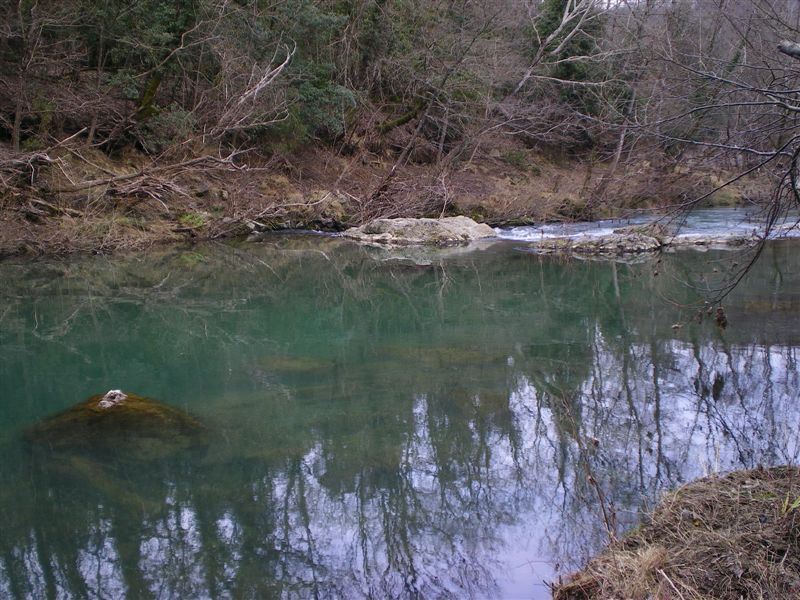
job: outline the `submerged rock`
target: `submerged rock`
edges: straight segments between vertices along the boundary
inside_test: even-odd
[[[27,431],[25,436],[31,445],[57,453],[84,454],[100,459],[108,456],[121,457],[127,460],[144,460],[160,458],[203,444],[207,434],[205,426],[186,412],[160,403],[154,400],[118,390],[112,390],[105,394],[98,394],[60,413],[46,418]]]
[[[348,229],[342,235],[349,238],[365,242],[392,245],[410,245],[419,244],[442,245],[465,243],[475,240],[496,236],[495,232],[489,225],[478,223],[466,216],[457,216],[438,219],[424,218],[411,218],[377,219],[360,227]]]

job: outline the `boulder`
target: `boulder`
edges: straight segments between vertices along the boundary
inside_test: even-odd
[[[478,223],[464,216],[437,219],[427,218],[409,218],[377,219],[359,227],[346,230],[342,236],[364,242],[391,245],[442,245],[461,244],[476,240],[496,236],[495,231],[488,225]]]
[[[166,405],[151,399],[118,390],[111,390],[105,394],[98,394],[58,414],[46,418],[26,431],[25,437],[32,446],[54,453],[87,455],[99,461],[110,457],[132,461],[162,458],[205,443],[208,429],[195,418],[184,411]]]

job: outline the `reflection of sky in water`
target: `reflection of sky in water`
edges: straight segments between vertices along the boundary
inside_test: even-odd
[[[532,272],[522,257],[506,274],[510,258],[504,249],[494,262],[488,256],[446,273],[452,288],[441,292],[429,271],[391,270],[380,286],[409,280],[408,297],[392,292],[400,311],[415,310],[422,327],[414,333],[360,284],[330,305],[344,315],[353,308],[353,320],[340,316],[344,353],[284,364],[284,372],[236,369],[255,344],[281,347],[331,322],[330,314],[308,330],[301,299],[296,302],[297,322],[265,343],[259,325],[265,317],[255,298],[243,314],[252,318],[241,328],[232,319],[222,337],[211,328],[192,329],[207,344],[182,346],[188,359],[220,379],[212,395],[185,403],[222,431],[204,457],[144,466],[116,464],[108,481],[71,483],[60,475],[7,464],[0,468],[0,507],[9,525],[0,532],[0,597],[308,598],[405,597],[548,598],[544,582],[596,553],[606,540],[598,494],[619,531],[636,523],[638,510],[653,503],[660,491],[715,471],[797,461],[800,450],[794,428],[800,409],[800,376],[796,346],[763,339],[756,313],[740,315],[725,336],[706,326],[677,333],[646,316],[657,305],[642,266],[616,267],[612,286],[607,264]],[[180,300],[187,319],[228,318],[213,310],[243,292],[237,288],[208,304]],[[57,347],[57,357],[92,355],[77,337],[28,342],[39,352]],[[53,411],[36,409],[40,380],[15,374],[17,387],[37,390],[26,401],[36,415]],[[174,314],[155,308],[155,324],[172,332]],[[759,279],[742,293],[750,304],[767,288]],[[74,314],[76,298],[62,293],[55,303],[67,314]],[[158,364],[177,354],[170,344],[163,360],[139,356],[131,363]],[[549,282],[534,311],[527,303],[543,280]],[[594,290],[588,298],[575,299],[575,281]],[[463,280],[484,272],[479,293]],[[287,313],[270,324],[271,333],[295,316]],[[104,308],[107,315],[139,304],[128,302]],[[297,290],[282,290],[275,303],[298,297]],[[319,274],[317,282],[339,294],[331,279]],[[118,499],[128,480],[135,500]],[[327,310],[327,304],[314,299],[309,314]],[[796,271],[795,263],[780,263],[785,277]],[[476,314],[469,295],[480,294],[481,309]],[[148,313],[137,313],[137,327],[144,327]],[[209,348],[215,335],[224,340],[218,349]],[[428,293],[431,297],[411,306],[405,304]],[[40,323],[52,318],[37,308]],[[472,350],[478,335],[483,355]],[[439,300],[454,304],[442,312]],[[337,265],[340,275],[353,265]],[[171,373],[187,367],[178,361]]]
[[[256,556],[244,556],[242,535],[253,524],[241,524],[233,509],[213,516],[214,551],[222,561],[215,567],[218,578],[209,581],[207,553],[192,500],[167,494],[161,518],[141,523],[138,568],[153,598],[238,598],[243,590],[236,585],[245,569],[258,571],[258,557],[272,552],[283,555],[278,573],[283,580],[282,595],[404,597],[418,593],[428,596],[456,590],[455,596],[548,597],[543,581],[553,578],[553,563],[570,564],[594,552],[603,538],[595,500],[584,480],[589,471],[596,475],[620,522],[630,524],[640,501],[654,498],[657,491],[715,471],[768,462],[797,462],[797,435],[783,418],[797,413],[797,350],[783,347],[735,347],[724,350],[672,341],[657,349],[671,366],[654,376],[650,348],[630,347],[631,369],[636,369],[634,384],[624,385],[621,360],[598,339],[591,377],[583,383],[584,413],[576,434],[584,440],[597,440],[597,447],[563,438],[552,409],[541,405],[535,385],[522,375],[508,402],[521,444],[513,448],[508,438],[494,432],[485,441],[492,451],[475,463],[482,470],[470,484],[461,479],[446,485],[441,481],[428,430],[428,409],[425,397],[414,400],[414,427],[401,451],[403,488],[399,506],[380,493],[365,500],[356,492],[332,496],[318,480],[326,469],[320,448],[313,448],[301,459],[302,487],[281,473],[252,498],[255,504],[286,505],[287,513],[272,531],[263,531],[262,547]],[[103,517],[88,525],[87,543],[76,555],[83,586],[99,597],[123,597],[126,589],[111,522]],[[58,558],[43,555],[33,535],[13,549],[14,560],[28,573],[24,596],[45,597],[44,569],[58,571]],[[415,511],[405,535],[389,529],[403,524],[387,522],[403,510]],[[0,590],[12,597],[7,565],[0,559]],[[715,399],[707,394],[717,374],[727,382]]]
[[[98,522],[90,524],[90,536],[86,547],[79,551],[78,556],[79,570],[86,584],[87,590],[92,590],[93,594],[99,597],[120,598],[125,596],[127,589],[123,579],[119,561],[119,555],[116,549],[116,542],[112,533],[112,526],[109,520],[101,518]]]

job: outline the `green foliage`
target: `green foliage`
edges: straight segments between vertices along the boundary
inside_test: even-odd
[[[196,24],[200,0],[144,0],[133,2],[114,0],[84,1],[78,6],[82,24],[81,32],[90,57],[90,67],[99,65],[112,71],[127,68],[139,71],[156,67],[180,42],[181,35]]]
[[[793,498],[789,495],[787,495],[783,502],[781,514],[786,515],[800,508],[800,497]]]
[[[195,136],[228,144],[273,150],[294,148],[311,140],[333,143],[367,121],[381,136],[398,127],[413,126],[425,115],[418,134],[445,153],[492,115],[486,109],[487,98],[503,99],[508,75],[526,56],[503,57],[504,50],[518,47],[519,28],[511,30],[490,6],[464,0],[443,3],[426,0],[288,0],[269,3],[259,0],[140,0],[73,0],[67,3],[25,1],[21,3],[24,26],[42,17],[48,38],[41,51],[53,53],[42,60],[52,88],[64,82],[72,87],[62,98],[79,99],[67,111],[58,105],[43,121],[27,94],[21,135],[23,143],[38,135],[43,139],[55,129],[67,121],[74,132],[85,126],[95,141],[112,150],[132,142],[149,153],[158,153]],[[17,9],[9,4],[4,15],[13,34],[0,35],[0,75],[5,79],[22,62]],[[568,82],[593,81],[602,75],[604,67],[590,61],[555,63],[548,74]],[[558,58],[597,53],[592,37],[603,27],[596,19],[588,31],[573,37]],[[566,0],[544,0],[537,26],[545,36],[555,30]],[[577,109],[597,113],[589,90],[563,84],[556,93]],[[260,77],[286,58],[293,51],[291,60],[278,78],[249,96]],[[7,138],[15,115],[0,114],[0,134]],[[14,106],[9,94],[0,89],[0,106]]]
[[[311,138],[333,140],[344,131],[346,112],[356,106],[356,97],[352,89],[340,84],[337,80],[337,70],[335,44],[350,20],[346,14],[348,2],[335,3],[315,2],[308,0],[289,0],[274,16],[273,21],[287,38],[298,41],[298,51],[288,70],[289,83],[287,93],[291,107],[288,120],[273,128],[272,133],[280,139],[290,138],[293,144]]]
[[[139,144],[147,153],[160,153],[173,145],[189,138],[195,130],[194,115],[175,104],[166,109],[160,110],[153,108],[153,116],[137,123],[134,129],[134,134]]]
[[[527,156],[525,152],[521,150],[513,150],[505,153],[503,159],[509,164],[521,170],[526,169],[528,162]]]
[[[285,15],[289,17],[292,26],[289,32],[306,41],[304,45],[305,51],[318,56],[331,50],[324,48],[339,35],[347,24],[348,16],[331,7],[326,12],[324,3],[316,3],[309,0],[296,0],[285,3]]]
[[[333,139],[344,131],[344,120],[346,111],[356,106],[356,100],[352,91],[325,78],[317,78],[301,83],[297,89],[300,105],[297,115],[304,125],[308,134],[313,137],[320,136],[329,139]]]
[[[508,164],[522,171],[525,171],[534,176],[540,176],[542,172],[540,167],[531,161],[528,152],[521,150],[510,150],[502,155],[502,159]]]
[[[384,1],[377,1],[370,4],[367,10],[358,40],[359,54],[358,63],[356,67],[356,76],[360,82],[366,82],[373,64],[386,54],[392,39],[389,33],[388,25],[384,17],[385,13],[382,8]]]
[[[206,225],[208,219],[207,215],[200,213],[186,213],[179,216],[178,220],[180,224],[190,228],[197,229]]]

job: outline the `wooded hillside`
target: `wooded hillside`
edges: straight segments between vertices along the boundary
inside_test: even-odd
[[[452,175],[487,156],[530,179],[541,174],[543,161],[567,161],[568,173],[579,163],[584,173],[574,206],[559,206],[561,216],[591,216],[626,192],[627,199],[694,201],[748,172],[776,191],[775,206],[794,200],[800,79],[795,40],[800,42],[800,5],[792,0],[347,0],[141,0],[7,0],[0,5],[0,177],[6,190],[45,185],[51,195],[68,194],[71,203],[57,210],[83,211],[89,191],[158,201],[167,211],[173,197],[188,193],[184,177],[198,171],[282,170],[289,179],[318,179],[316,188],[336,192],[356,221],[389,213],[447,211]],[[325,170],[304,170],[302,156],[310,150],[326,152]],[[126,170],[104,163],[136,155]],[[714,173],[698,184],[687,173]],[[60,160],[55,176],[41,176]],[[356,178],[354,165],[370,167]],[[301,193],[303,204],[317,200]]]

